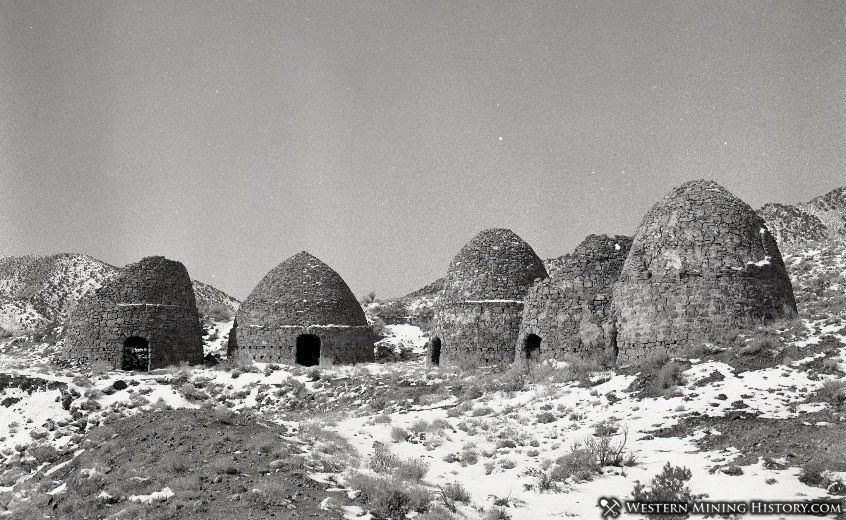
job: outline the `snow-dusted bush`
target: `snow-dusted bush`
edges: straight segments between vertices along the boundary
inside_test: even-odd
[[[636,480],[632,493],[632,498],[637,501],[654,502],[668,502],[689,503],[701,497],[700,495],[693,494],[687,484],[693,475],[687,467],[672,466],[668,461],[660,473],[653,478],[647,486]],[[663,515],[647,514],[646,517],[651,520],[655,519],[668,520],[682,520],[688,515]]]
[[[411,512],[423,513],[429,509],[432,497],[429,491],[417,485],[408,483],[396,478],[381,476],[373,476],[361,473],[353,473],[347,480],[347,486],[360,492],[358,498],[364,505],[368,509],[380,518],[405,518]]]

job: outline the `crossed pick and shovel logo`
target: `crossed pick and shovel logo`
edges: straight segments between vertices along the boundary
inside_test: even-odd
[[[602,509],[601,514],[602,518],[609,518],[616,519],[621,515],[622,503],[617,498],[611,497],[601,497],[598,502],[598,506]]]

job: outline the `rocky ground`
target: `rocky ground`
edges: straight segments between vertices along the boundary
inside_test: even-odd
[[[841,499],[845,472],[842,446],[846,329],[831,319],[781,324],[758,330],[729,347],[703,346],[683,358],[661,359],[614,373],[573,362],[534,366],[531,370],[487,369],[461,372],[425,366],[421,359],[346,367],[311,369],[266,365],[171,368],[143,374],[109,372],[80,374],[6,357],[0,405],[0,453],[3,457],[0,502],[9,518],[145,518],[228,518],[226,511],[247,511],[250,518],[309,518],[398,518],[415,510],[420,518],[593,518],[600,495],[630,496],[636,481],[649,481],[668,462],[691,469],[690,489],[713,499],[739,500],[751,498],[799,500],[821,497]],[[412,326],[390,326],[392,345],[406,344],[418,356],[425,340]]]
[[[846,464],[843,435],[846,410],[846,245],[838,243],[785,251],[801,318],[743,329],[728,343],[692,345],[682,356],[652,358],[611,372],[577,359],[527,367],[499,367],[462,371],[426,366],[422,359],[425,334],[414,325],[389,324],[377,350],[390,362],[344,367],[305,368],[260,364],[242,366],[172,367],[147,373],[73,371],[52,362],[58,348],[46,338],[23,336],[0,339],[0,516],[11,518],[329,518],[376,519],[414,517],[424,520],[598,518],[597,500],[603,496],[632,497],[637,481],[648,484],[668,463],[691,471],[678,490],[718,500],[772,499],[777,500],[844,499]],[[205,321],[206,354],[223,356],[230,323],[225,311]]]

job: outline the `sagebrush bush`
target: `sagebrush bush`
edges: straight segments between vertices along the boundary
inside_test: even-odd
[[[668,461],[660,473],[653,478],[647,487],[637,480],[632,492],[633,500],[649,502],[668,502],[689,503],[702,497],[692,493],[686,483],[693,477],[689,468],[673,466]],[[688,515],[665,515],[647,514],[646,517],[651,520],[683,520]]]
[[[465,489],[461,483],[457,482],[454,482],[443,485],[440,489],[442,497],[448,505],[455,502],[469,503],[471,499],[469,492]]]
[[[682,384],[684,384],[685,380],[683,374],[683,367],[679,364],[673,361],[667,361],[660,369],[656,375],[655,382],[656,386],[663,389],[670,389]]]
[[[368,465],[371,470],[378,473],[392,476],[401,480],[416,481],[422,480],[425,476],[429,468],[429,464],[421,459],[414,458],[405,460],[390,452],[387,448],[376,450],[370,460]]]
[[[816,394],[817,398],[820,400],[830,404],[836,408],[842,408],[846,402],[846,380],[826,380]]]
[[[392,477],[376,476],[367,475],[362,473],[354,473],[347,480],[347,485],[351,488],[361,492],[358,497],[369,510],[380,518],[403,519],[411,512],[423,513],[429,509],[432,496],[426,489]]]
[[[488,510],[482,520],[511,520],[512,516],[503,508],[499,507],[495,507]]]

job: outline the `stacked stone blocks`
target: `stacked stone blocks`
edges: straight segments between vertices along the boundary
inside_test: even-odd
[[[611,303],[613,286],[619,275],[631,244],[631,238],[624,236],[589,235],[572,253],[557,260],[555,273],[533,285],[528,291],[517,346],[516,359],[521,360],[530,357],[534,360],[554,358],[559,359],[569,354],[585,357],[601,358],[605,361],[613,361],[616,355],[615,322]],[[531,352],[528,340],[530,335],[537,335],[541,339],[538,352]]]
[[[543,263],[528,244],[509,229],[488,229],[477,234],[458,254],[451,262],[444,283],[444,289],[435,309],[431,337],[441,339],[440,364],[458,366],[488,365],[513,361],[526,292],[532,283],[547,276]],[[431,341],[429,355],[432,360]]]
[[[306,333],[320,337],[320,365],[345,364],[373,361],[375,336],[368,324],[362,308],[347,285],[337,273],[320,260],[306,252],[302,252],[284,261],[266,275],[242,304],[236,316],[237,325],[229,336],[228,353],[231,358],[244,362],[256,361],[295,364],[297,339]]]
[[[64,343],[67,354],[71,360],[87,364],[97,361],[106,361],[116,368],[123,368],[124,342],[131,337],[141,337],[149,343],[149,369],[158,368],[181,362],[201,363],[203,358],[202,330],[190,278],[184,265],[161,257],[147,257],[122,269],[114,278],[79,303],[71,315],[65,335]]]

